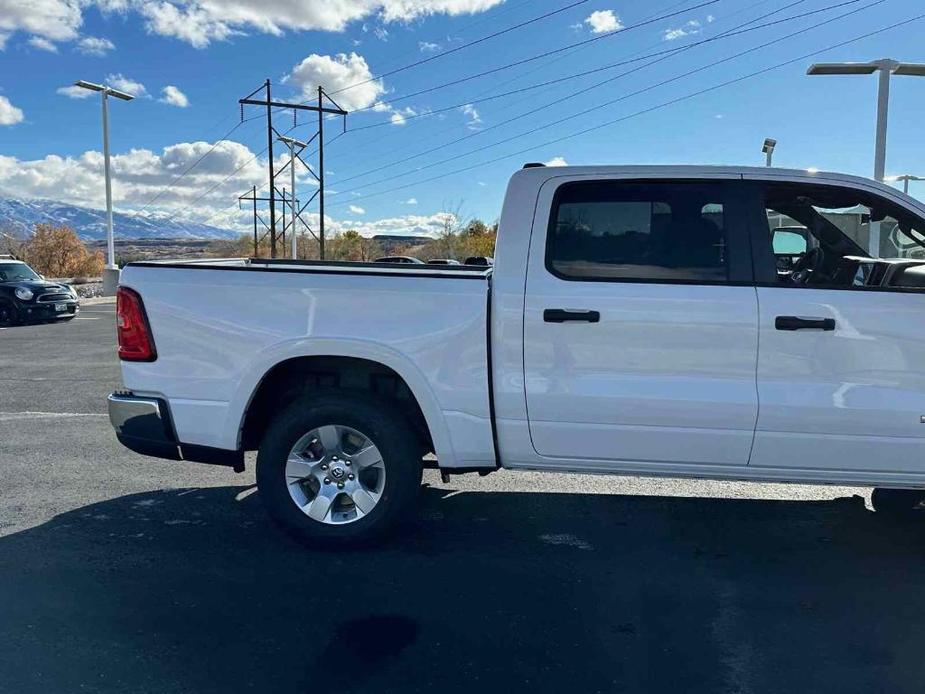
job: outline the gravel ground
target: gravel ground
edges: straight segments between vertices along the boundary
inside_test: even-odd
[[[743,692],[920,692],[925,690],[925,557],[925,528],[888,522],[869,510],[867,489],[501,472],[487,477],[455,476],[447,486],[427,473],[420,519],[390,544],[360,552],[311,552],[297,545],[273,528],[259,504],[252,473],[143,458],[117,445],[105,415],[105,395],[120,384],[114,352],[112,299],[89,302],[73,323],[0,329],[0,693],[109,692],[438,691]]]

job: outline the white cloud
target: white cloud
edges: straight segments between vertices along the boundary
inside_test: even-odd
[[[147,96],[147,88],[141,83],[125,76],[121,72],[107,75],[106,82],[107,85],[118,90],[123,91],[138,98]]]
[[[412,205],[416,205],[418,204],[418,200],[416,198],[412,197],[403,202],[405,203],[403,204]]]
[[[59,52],[57,46],[51,41],[45,38],[37,36],[33,36],[28,41],[29,44],[38,49],[49,52],[55,53]]]
[[[663,30],[663,39],[667,41],[671,41],[691,35],[699,34],[701,30],[701,22],[698,20],[690,20],[680,27]]]
[[[98,151],[88,151],[78,156],[49,155],[41,159],[25,160],[0,155],[0,189],[16,197],[50,199],[96,208],[105,207],[102,153]],[[212,186],[218,184],[216,189],[197,202],[188,214],[201,221],[225,207],[244,189],[252,185],[260,185],[265,181],[266,161],[254,155],[245,145],[232,141],[222,141],[211,154],[186,176],[179,180],[157,200],[154,211],[161,213],[178,211],[189,205]],[[211,142],[188,142],[168,146],[158,153],[145,149],[135,149],[112,155],[113,196],[116,207],[123,211],[130,211],[144,205],[212,147]],[[228,180],[221,182],[237,169],[241,169]]]
[[[24,114],[22,110],[14,106],[7,97],[0,95],[0,126],[16,125],[24,120]]]
[[[225,40],[239,32],[233,28],[233,23],[225,21],[216,13],[222,8],[218,5],[211,9],[206,9],[196,3],[180,5],[162,1],[142,4],[139,8],[140,13],[147,19],[146,26],[151,33],[177,38],[199,48],[204,48],[212,42]],[[262,27],[263,31],[279,35],[280,29],[272,24],[266,24]],[[256,13],[250,20],[257,20]]]
[[[180,90],[176,86],[168,85],[162,88],[162,96],[159,100],[160,102],[181,108],[186,108],[189,104],[188,97]]]
[[[323,86],[327,92],[331,93],[362,82],[366,83],[333,96],[344,109],[351,111],[375,105],[385,90],[380,81],[369,81],[373,76],[365,59],[355,52],[333,56],[312,54],[293,67],[291,71],[284,79],[301,91],[302,97],[306,99],[317,98],[317,86]]]
[[[435,52],[440,50],[441,46],[436,43],[425,41],[419,41],[418,45],[421,52]]]
[[[466,104],[459,108],[461,112],[468,117],[467,126],[470,130],[477,130],[481,129],[482,121],[479,111],[471,104]]]
[[[279,0],[114,0],[0,0],[0,49],[6,36],[19,31],[57,42],[77,40],[84,19],[83,10],[94,7],[103,12],[117,12],[125,16],[135,15],[141,19],[149,32],[178,39],[199,48],[249,32],[260,32],[278,36],[287,31],[344,31],[348,24],[368,18],[386,24],[410,21],[432,15],[443,14],[452,16],[479,13],[501,4],[504,0],[323,0],[311,1]],[[384,41],[389,31],[381,25],[371,30]]]
[[[75,39],[82,20],[81,8],[83,3],[72,0],[0,0],[0,33],[8,35],[20,30],[51,41],[66,41]]]
[[[195,169],[181,179],[175,178],[209,150],[213,143],[198,141],[177,143],[157,152],[146,149],[135,149],[112,155],[114,205],[118,211],[130,213],[141,208],[156,195],[164,191],[154,204],[141,213],[155,218],[166,214],[177,215],[177,219],[209,223],[213,225],[248,232],[252,221],[250,209],[239,211],[229,203],[251,185],[261,186],[265,181],[267,162],[241,143],[223,140]],[[0,189],[13,196],[28,199],[49,199],[99,209],[105,208],[102,154],[98,151],[88,151],[75,157],[51,155],[35,160],[23,160],[0,154]],[[364,237],[379,234],[406,234],[434,236],[442,229],[448,213],[440,212],[428,215],[414,214],[373,220],[357,219],[354,215],[363,215],[366,211],[353,205],[342,209],[351,215],[348,221],[325,216],[331,232],[357,229]],[[303,216],[310,225],[317,224],[318,214],[309,212]],[[214,185],[214,190],[199,198]]]
[[[447,220],[455,222],[455,215],[444,212],[440,212],[430,215],[407,215],[368,221],[351,221],[348,225],[334,221],[332,227],[337,230],[356,229],[362,236],[369,237],[379,234],[390,234],[413,235],[428,237],[435,237],[442,231]]]
[[[61,87],[56,90],[58,94],[66,96],[73,99],[87,99],[95,93],[91,91],[74,85],[70,85],[68,86]]]
[[[568,163],[563,156],[556,156],[551,159],[543,163],[545,166],[552,167],[568,166]]]
[[[597,34],[615,31],[625,27],[613,10],[599,10],[591,13],[584,21],[590,28],[593,33]]]
[[[115,49],[114,43],[108,39],[99,37],[85,36],[80,39],[77,43],[77,50],[85,55],[100,56],[105,56],[107,52]]]
[[[504,0],[337,0],[311,1],[277,0],[121,0],[0,0],[0,33],[7,34],[22,31],[54,41],[76,40],[83,21],[83,10],[94,6],[104,12],[119,12],[125,15],[134,14],[140,17],[150,32],[179,39],[198,47],[251,31],[280,35],[286,31],[343,31],[349,23],[368,18],[382,23],[405,22],[435,14],[457,15],[480,13],[500,4]],[[373,31],[385,39],[387,29],[377,26]]]
[[[407,117],[417,115],[416,111],[410,107],[400,108],[395,108],[390,106],[388,107],[391,112],[390,120],[393,125],[404,125]]]

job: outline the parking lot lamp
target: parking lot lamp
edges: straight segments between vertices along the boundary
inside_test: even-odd
[[[903,192],[908,195],[909,191],[909,181],[925,181],[925,177],[920,177],[915,175],[905,174],[904,175],[892,176],[886,179],[890,181],[903,182]]]
[[[115,260],[114,247],[112,202],[108,124],[108,103],[109,95],[127,101],[132,100],[135,96],[104,85],[78,80],[74,86],[101,93],[104,167],[106,210],[107,236],[107,261],[103,277],[103,294],[107,296],[114,295],[118,283],[119,273]]]
[[[296,184],[295,163],[298,156],[309,144],[293,138],[282,135],[279,135],[277,139],[287,145],[290,151],[290,160],[289,164],[291,181],[290,186],[291,216],[291,255],[292,259],[298,259],[297,231],[296,220],[300,218],[296,197]]]
[[[887,131],[889,104],[890,81],[892,75],[925,76],[925,64],[904,63],[887,58],[866,63],[822,63],[813,65],[807,70],[807,75],[868,75],[879,71],[879,85],[878,94],[874,178],[882,182],[885,176]]]
[[[770,138],[765,138],[763,145],[762,152],[766,154],[766,166],[771,168],[772,164],[773,153],[777,144],[777,140]]]

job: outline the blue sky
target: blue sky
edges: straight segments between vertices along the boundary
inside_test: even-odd
[[[839,0],[720,0],[698,8],[705,0],[674,1],[372,0],[230,0],[221,4],[204,0],[33,0],[29,4],[0,0],[0,192],[21,197],[49,198],[102,207],[99,97],[80,99],[61,91],[76,79],[111,83],[137,93],[139,99],[111,104],[111,145],[114,156],[116,205],[121,211],[169,215],[226,226],[248,223],[232,204],[238,193],[265,182],[265,160],[266,132],[262,117],[242,124],[182,179],[176,178],[239,121],[238,100],[270,77],[275,97],[299,101],[320,81],[331,92],[428,57],[430,61],[334,95],[350,111],[347,134],[332,141],[341,124],[326,121],[327,212],[334,228],[359,228],[364,234],[435,231],[445,210],[492,220],[497,217],[508,175],[526,161],[565,161],[571,164],[699,163],[762,164],[761,142],[767,135],[780,140],[774,164],[871,175],[876,81],[874,77],[806,77],[805,68],[813,61],[864,61],[887,56],[910,62],[925,62],[925,21],[918,21],[733,85],[552,144],[543,144],[909,18],[925,11],[918,0],[862,1],[701,45],[696,44],[775,11],[759,25],[826,8]],[[925,103],[925,78],[895,77],[893,83],[888,172],[925,174],[920,119]],[[488,101],[480,99],[637,57],[690,45],[656,63],[614,68]],[[408,99],[402,96],[597,36],[591,44]],[[503,35],[439,58],[443,52],[571,4],[570,8]],[[780,42],[636,95],[637,91],[772,40]],[[492,144],[558,120],[562,122],[505,143]],[[304,124],[289,133],[307,140],[314,125]],[[630,73],[575,96],[569,95],[626,71]],[[277,128],[290,129],[291,114],[278,113]],[[827,20],[832,22],[795,37],[784,36]],[[308,174],[300,173],[300,188],[311,191]],[[432,177],[486,162],[469,170],[428,181]],[[671,13],[675,16],[636,28],[639,23]],[[925,184],[913,184],[912,192],[925,198]],[[569,116],[626,97],[576,118]],[[394,162],[433,149],[407,162]]]

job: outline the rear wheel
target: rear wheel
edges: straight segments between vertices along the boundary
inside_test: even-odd
[[[910,518],[925,517],[925,490],[907,489],[875,488],[872,494],[872,505],[875,511],[884,515],[897,518]]]
[[[422,472],[418,440],[404,419],[390,406],[367,395],[333,391],[298,400],[286,408],[269,426],[258,451],[257,478],[260,494],[269,513],[284,529],[308,544],[334,547],[359,544],[380,538],[396,527],[416,505]]]

